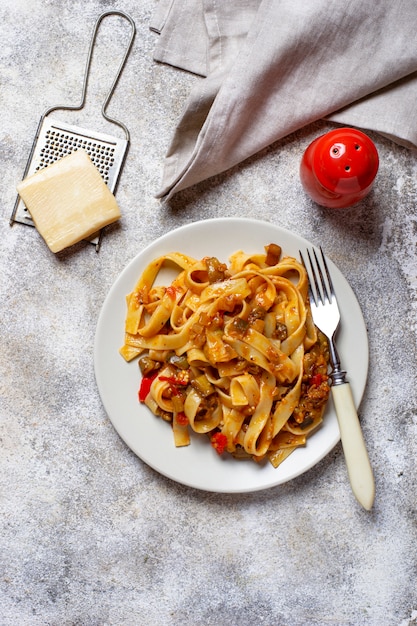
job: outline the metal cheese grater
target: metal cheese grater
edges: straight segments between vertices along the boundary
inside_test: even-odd
[[[112,10],[102,14],[96,22],[91,41],[86,66],[81,101],[79,105],[71,106],[55,106],[48,109],[41,117],[23,177],[26,177],[80,148],[84,149],[98,169],[103,179],[114,194],[127,152],[130,139],[129,131],[123,123],[110,117],[106,111],[107,107],[114,92],[131,49],[136,32],[135,23],[129,15],[119,10]],[[59,121],[50,117],[51,113],[58,110],[64,110],[79,111],[85,106],[88,81],[93,50],[100,24],[104,18],[110,15],[118,15],[128,20],[131,26],[131,33],[128,45],[110,90],[102,106],[101,113],[105,119],[123,129],[125,137],[122,139],[103,133],[85,129]],[[31,226],[35,225],[22,199],[18,194],[10,220],[11,225],[15,222]],[[87,238],[99,251],[103,234],[103,230]]]

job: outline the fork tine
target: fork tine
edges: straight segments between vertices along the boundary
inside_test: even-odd
[[[333,284],[326,260],[326,259],[321,246],[320,245],[320,250],[322,258],[323,266],[325,270],[326,275],[329,287],[329,301],[331,301],[332,297],[335,297],[335,293],[334,289]]]
[[[315,261],[314,265],[313,260],[309,250],[307,248],[307,255],[309,260],[311,271],[311,277],[309,276],[309,280],[313,279],[315,289],[317,294],[317,298],[315,298],[315,303],[321,302],[324,303],[325,297],[325,292],[324,296],[320,287],[323,283],[322,276],[316,253],[313,248],[312,251]],[[320,282],[318,277],[318,273],[320,277]]]
[[[313,249],[313,253],[319,278],[318,282],[317,276],[315,276],[316,284],[319,282],[319,288],[321,299],[324,305],[326,299],[331,303],[331,295],[327,287],[326,281],[324,277],[324,272],[329,279],[329,274],[327,266],[323,252],[320,246],[321,258],[322,262],[325,269],[323,273],[322,266],[318,257],[315,249]]]
[[[308,283],[308,289],[309,297],[310,301],[314,301],[317,305],[318,304],[316,296],[312,288],[313,280],[312,282],[311,271],[311,260],[308,249],[306,249],[306,253],[307,253],[310,264],[310,269],[307,265],[306,261],[304,258],[303,253],[299,249],[299,253],[302,264],[304,267],[307,273]]]
[[[308,262],[308,266],[300,249],[299,253],[302,263],[306,269],[308,280],[308,286],[310,301],[313,301],[316,306],[320,303],[324,304],[325,300],[325,292],[323,295],[320,285],[324,285],[323,277],[318,260],[315,250],[313,248],[310,255],[310,251],[307,247],[306,251]],[[312,253],[315,259],[315,263],[313,262]]]

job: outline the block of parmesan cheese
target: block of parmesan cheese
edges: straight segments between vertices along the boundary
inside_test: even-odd
[[[119,219],[121,215],[115,197],[103,180],[99,172],[86,152],[81,149],[77,150],[23,180],[17,187],[18,192],[30,213],[36,227],[52,252],[58,252],[88,237],[105,226]]]

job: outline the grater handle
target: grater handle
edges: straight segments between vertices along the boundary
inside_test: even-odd
[[[103,19],[111,15],[117,15],[129,21],[131,28],[131,35],[126,50],[119,67],[116,76],[110,89],[102,106],[101,113],[106,120],[122,128],[126,136],[126,140],[130,142],[130,134],[125,124],[120,121],[110,117],[107,113],[107,108],[114,93],[128,57],[135,37],[136,29],[133,19],[126,13],[120,10],[111,10],[104,13],[97,19],[92,36],[89,49],[84,76],[81,101],[78,105],[71,106],[65,105],[60,105],[51,107],[44,113],[43,118],[56,110],[69,110],[76,111],[80,110],[84,107],[86,100],[87,89],[90,70],[93,51],[96,40],[99,27]]]

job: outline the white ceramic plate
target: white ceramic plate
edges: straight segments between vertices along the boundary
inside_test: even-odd
[[[306,447],[298,449],[276,470],[269,463],[261,466],[250,460],[236,460],[226,454],[219,457],[205,436],[194,436],[189,447],[175,448],[170,425],[156,417],[143,405],[138,402],[137,394],[140,383],[140,373],[137,362],[126,363],[118,351],[123,344],[126,309],[125,296],[131,292],[142,271],[151,260],[172,251],[179,251],[199,259],[207,255],[216,257],[227,263],[230,254],[239,249],[249,253],[263,251],[265,245],[276,243],[282,246],[284,253],[299,258],[299,250],[311,245],[308,241],[272,224],[248,219],[224,218],[195,222],[170,232],[154,242],[136,256],[121,273],[105,299],[99,318],[96,332],[94,358],[97,384],[104,407],[117,432],[134,453],[159,473],[185,485],[207,491],[227,493],[249,492],[268,488],[288,481],[310,469],[331,451],[340,438],[336,415],[330,400],[325,413],[323,425],[307,442]],[[359,405],[365,388],[368,368],[368,344],[366,328],[358,302],[351,288],[339,270],[329,260],[329,265],[342,314],[342,320],[337,343],[343,367],[347,370],[355,402]],[[169,284],[173,276],[166,276],[165,284]]]

